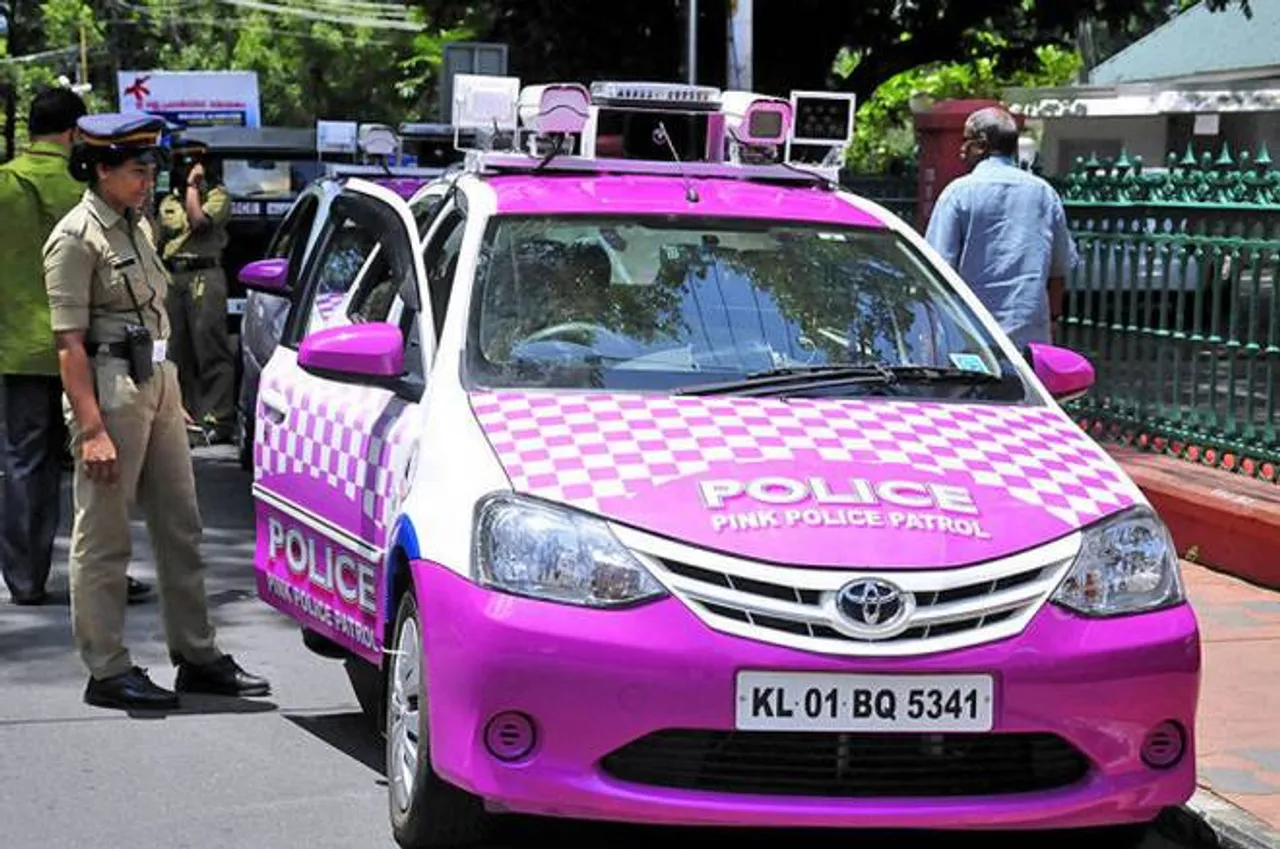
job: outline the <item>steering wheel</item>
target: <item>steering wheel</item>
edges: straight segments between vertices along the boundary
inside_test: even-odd
[[[543,341],[572,334],[590,340],[598,335],[616,339],[616,334],[607,328],[595,323],[584,321],[573,321],[555,325],[536,331],[523,339],[521,344]],[[571,338],[566,340],[575,344],[583,344]]]

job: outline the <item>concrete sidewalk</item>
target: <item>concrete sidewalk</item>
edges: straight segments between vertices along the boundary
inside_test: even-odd
[[[1184,577],[1202,630],[1203,673],[1197,734],[1200,783],[1206,792],[1194,807],[1226,838],[1232,830],[1242,834],[1237,846],[1280,847],[1280,594],[1195,564],[1184,563]]]

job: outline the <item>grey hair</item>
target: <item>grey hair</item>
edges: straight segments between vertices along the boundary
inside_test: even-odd
[[[987,107],[973,113],[966,119],[966,128],[971,135],[984,141],[993,154],[1006,156],[1013,156],[1017,154],[1019,134],[1017,123],[1009,112],[999,107]]]

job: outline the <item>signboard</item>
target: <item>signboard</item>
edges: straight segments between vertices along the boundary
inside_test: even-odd
[[[118,105],[121,112],[146,112],[161,116],[172,122],[190,126],[230,125],[256,127],[261,125],[257,72],[225,71],[119,71],[118,76]]]
[[[471,42],[452,42],[444,45],[438,88],[440,121],[448,121],[453,107],[453,79],[458,74],[507,76],[508,54],[507,45],[503,43]]]

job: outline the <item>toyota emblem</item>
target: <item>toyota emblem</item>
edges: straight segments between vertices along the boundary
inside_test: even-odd
[[[853,630],[867,636],[890,636],[898,631],[914,608],[913,599],[910,594],[891,583],[882,579],[867,578],[853,581],[840,589],[835,598],[837,610]]]

